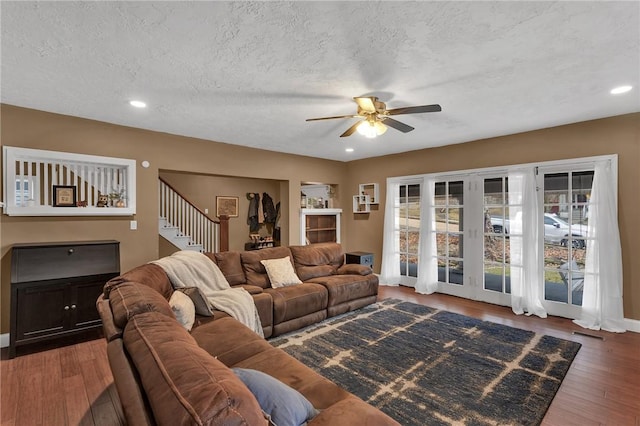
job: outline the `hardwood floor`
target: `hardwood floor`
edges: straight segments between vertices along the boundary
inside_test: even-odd
[[[486,320],[580,342],[582,346],[547,413],[542,425],[551,426],[630,425],[640,426],[640,334],[627,332],[622,334],[587,331],[562,318],[552,317],[545,319],[514,315],[509,308],[443,295],[420,295],[405,287],[380,287],[379,299],[397,298]],[[49,426],[68,425],[94,425],[105,426],[125,424],[106,354],[106,342],[101,338],[56,348],[43,348],[37,352],[27,353],[19,352],[18,358],[7,360],[7,350],[3,348],[0,363],[0,425],[45,425]],[[604,339],[573,334],[574,331],[585,332]]]
[[[0,364],[0,422],[1,426],[38,425],[54,426],[95,425],[124,425],[125,422],[107,358],[105,338],[100,337],[93,340],[78,342],[70,339],[68,347],[52,347],[52,343],[30,347],[19,348],[18,357],[8,360],[8,350],[4,347]]]

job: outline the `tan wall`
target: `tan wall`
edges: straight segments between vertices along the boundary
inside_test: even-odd
[[[208,209],[210,218],[215,219],[216,207],[216,196],[233,196],[239,198],[239,216],[229,218],[229,250],[244,250],[244,245],[249,242],[249,226],[247,222],[248,209],[250,201],[246,193],[257,193],[261,195],[266,192],[273,200],[274,207],[280,200],[281,183],[287,183],[281,181],[265,179],[251,179],[236,177],[215,176],[180,172],[160,171],[160,176],[176,190],[197,207],[203,210]],[[261,224],[258,233],[262,236],[273,235],[273,224]],[[281,220],[280,224],[287,234],[288,228],[288,220]],[[288,242],[288,235],[283,235],[283,240]],[[289,187],[285,186],[284,190],[288,191]]]
[[[270,180],[278,183],[278,192],[288,226],[283,228],[283,244],[296,244],[299,240],[299,182],[319,182],[338,185],[338,207],[343,207],[342,241],[346,251],[371,251],[375,253],[375,265],[378,272],[381,258],[386,177],[476,168],[608,154],[619,154],[619,214],[623,256],[625,314],[627,318],[640,319],[640,263],[635,259],[640,253],[640,223],[637,219],[640,203],[636,189],[640,183],[640,114],[633,114],[469,143],[344,163],[278,153],[142,130],[4,105],[0,105],[1,123],[0,143],[4,145],[126,158],[151,162],[149,169],[137,168],[137,214],[133,217],[88,217],[84,218],[16,217],[0,216],[0,275],[2,280],[0,290],[1,334],[9,331],[10,265],[10,249],[13,244],[27,242],[70,241],[115,239],[121,242],[121,271],[172,252],[174,248],[157,235],[157,179],[161,170],[183,171],[195,174]],[[351,196],[356,194],[358,183],[379,182],[381,204],[368,215],[351,214]],[[203,206],[213,212],[215,195],[213,186],[203,194]],[[130,219],[138,220],[138,231],[129,231]],[[246,190],[238,188],[240,199]],[[240,215],[246,214],[246,209],[240,206]],[[246,220],[241,217],[236,220],[238,225]],[[247,238],[243,229],[240,239]],[[193,191],[187,183],[186,190]]]
[[[176,170],[208,175],[237,176],[288,182],[280,187],[280,199],[288,209],[282,213],[288,215],[288,242],[299,242],[299,205],[300,183],[309,181],[343,185],[346,174],[346,163],[272,152],[120,126],[73,117],[54,114],[0,104],[1,133],[0,140],[3,145],[133,159],[137,160],[137,214],[133,217],[11,217],[0,214],[1,240],[0,245],[1,267],[0,307],[1,333],[9,332],[10,272],[10,249],[13,244],[27,242],[71,241],[114,239],[121,242],[121,271],[125,271],[159,256],[158,229],[158,170]],[[138,230],[129,230],[130,219],[138,220]],[[146,169],[139,166],[144,159],[152,164]],[[314,143],[302,139],[299,143]]]
[[[373,211],[368,215],[344,214],[349,249],[374,252],[376,270],[379,271],[382,248],[382,236],[386,179],[390,177],[546,161],[611,154],[618,154],[619,179],[618,194],[619,223],[623,258],[624,284],[624,308],[626,318],[640,320],[640,222],[640,200],[638,189],[640,185],[640,113],[626,115],[478,141],[363,160],[348,163],[348,189],[355,191],[358,183],[379,182],[381,203],[378,211]]]

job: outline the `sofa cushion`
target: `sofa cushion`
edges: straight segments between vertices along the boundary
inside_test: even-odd
[[[366,276],[356,275],[334,275],[326,277],[319,277],[309,280],[312,282],[321,284],[327,288],[328,292],[328,308],[342,303],[359,299],[365,297],[377,295],[378,289],[378,279],[376,275],[371,274]]]
[[[273,324],[275,325],[292,319],[299,318],[312,313],[326,309],[328,305],[328,297],[326,288],[322,285],[314,283],[302,283],[302,284],[274,289],[266,289],[265,292],[271,295],[273,302],[273,309],[274,313]]]
[[[307,399],[297,391],[278,380],[267,374],[257,370],[240,368],[231,368],[234,373],[249,389],[256,398],[262,409],[271,419],[276,425],[281,426],[289,425],[298,426],[311,420],[319,413]]]
[[[232,368],[236,364],[258,353],[272,349],[272,347],[269,343],[240,322],[230,317],[226,317],[215,321],[204,324],[200,327],[195,328],[191,334],[194,339],[202,349],[226,365]]]
[[[260,261],[265,268],[272,288],[278,288],[303,283],[296,274],[290,256],[279,259],[265,259]]]
[[[318,243],[302,246],[291,246],[290,249],[293,255],[294,264],[299,278],[304,281],[320,276],[325,276],[335,274],[337,269],[344,263],[344,256],[342,246],[338,243]]]
[[[247,280],[247,284],[260,287],[264,289],[270,287],[269,280],[264,265],[259,261],[267,259],[277,259],[292,255],[288,247],[274,247],[265,249],[250,251],[245,251],[240,253],[243,268]]]
[[[159,293],[168,301],[173,292],[173,288],[168,276],[160,266],[149,263],[134,268],[120,276],[114,278],[105,284],[104,289],[105,298],[108,298],[111,290],[121,284],[127,282],[135,282],[143,284],[153,289]]]
[[[215,253],[214,256],[217,264],[231,286],[247,283],[241,261],[240,252],[234,251],[228,251],[224,252]]]
[[[146,312],[159,312],[174,320],[176,319],[168,302],[160,293],[148,286],[139,283],[131,282],[125,282],[111,289],[109,299],[110,306],[112,311],[114,324],[119,328],[123,329],[131,318],[138,314]]]
[[[328,407],[324,410],[309,423],[308,426],[335,426],[337,423],[347,425],[371,425],[382,426],[386,425],[393,426],[400,426],[400,423],[394,420],[383,412],[353,395],[349,396]]]
[[[271,347],[271,349],[259,352],[238,363],[234,367],[254,369],[264,372],[293,388],[305,396],[312,404],[316,408],[323,410],[341,400],[350,396],[348,392],[315,371],[308,366],[293,358],[280,348]]]
[[[259,405],[255,398],[242,382],[223,364],[200,348],[190,334],[174,320],[155,312],[137,315],[128,323],[123,335],[125,346],[140,375],[140,379],[158,424],[184,425],[191,424],[216,425],[265,425],[266,423]]]
[[[191,330],[195,320],[195,315],[196,313],[193,301],[185,294],[179,291],[175,291],[169,300],[169,304],[177,320],[187,331]]]

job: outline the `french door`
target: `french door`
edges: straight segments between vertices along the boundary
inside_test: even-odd
[[[511,263],[510,205],[508,170],[451,175],[436,178],[434,198],[427,206],[420,206],[421,181],[409,180],[399,186],[400,203],[397,211],[399,227],[401,284],[414,286],[418,272],[419,246],[421,211],[425,208],[433,208],[438,271],[438,292],[507,306],[511,305],[511,269],[523,267]],[[588,207],[594,171],[582,166],[570,167],[564,164],[538,168],[537,180],[540,229],[539,244],[544,273],[544,284],[540,289],[540,298],[548,313],[573,318],[579,315],[582,297],[587,240]]]

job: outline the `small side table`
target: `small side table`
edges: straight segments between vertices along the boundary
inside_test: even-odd
[[[346,253],[346,260],[345,258],[347,264],[360,264],[369,266],[373,268],[374,257],[373,253],[356,251],[358,252],[352,252]]]

